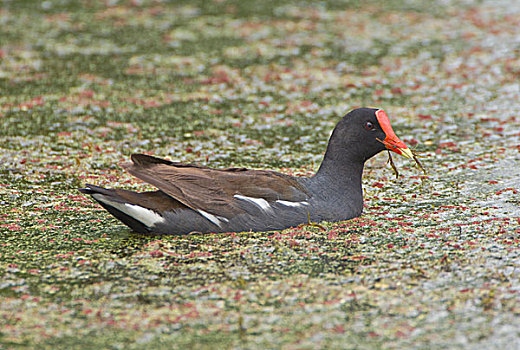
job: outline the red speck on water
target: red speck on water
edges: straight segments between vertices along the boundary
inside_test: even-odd
[[[150,256],[153,257],[162,257],[164,255],[162,251],[158,250],[154,250],[150,252]]]
[[[517,194],[517,190],[513,188],[509,187],[511,188],[506,188],[498,191],[494,193],[497,195],[499,195],[507,191],[512,191],[513,194]]]
[[[332,328],[333,332],[338,333],[345,333],[345,327],[341,325],[337,325]]]
[[[406,333],[405,333],[402,331],[398,331],[397,330],[396,335],[398,338],[402,338],[406,337]]]
[[[367,259],[367,256],[361,255],[359,256],[355,256],[349,258],[352,260],[362,260]]]

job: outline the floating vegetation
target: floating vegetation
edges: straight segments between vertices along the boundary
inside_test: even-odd
[[[72,1],[25,1],[4,1],[0,10],[0,152],[0,348],[270,348],[509,348],[518,343],[520,211],[518,201],[520,106],[518,42],[519,2],[415,1],[322,1],[318,3],[286,1],[88,1],[88,9]],[[128,176],[118,165],[137,152],[218,167],[269,168],[296,175],[312,175],[320,163],[330,130],[347,110],[362,106],[377,106],[398,117],[391,120],[397,134],[418,152],[412,151],[417,167],[391,165],[399,179],[390,181],[384,155],[368,160],[362,185],[369,190],[362,218],[336,223],[323,223],[273,232],[149,237],[132,233],[76,190],[86,183],[137,190],[152,189]]]

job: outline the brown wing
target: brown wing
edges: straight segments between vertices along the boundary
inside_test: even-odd
[[[243,212],[241,200],[233,196],[237,194],[255,198],[263,198],[269,202],[277,200],[281,200],[297,202],[306,200],[308,196],[306,189],[295,179],[290,176],[270,171],[245,169],[246,168],[213,169],[206,167],[189,164],[177,163],[154,157],[141,154],[135,154],[131,156],[133,164],[124,164],[123,167],[131,174],[148,183],[152,184],[165,193],[194,210],[199,209],[217,215],[229,218]]]

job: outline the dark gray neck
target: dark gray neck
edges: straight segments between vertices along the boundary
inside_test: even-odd
[[[359,162],[351,162],[335,161],[326,157],[323,162],[318,171],[313,177],[307,178],[303,181],[308,188],[313,194],[310,202],[316,206],[315,211],[311,217],[312,220],[326,220],[349,219],[360,215],[363,209],[363,198],[362,183],[363,163]]]
[[[308,185],[316,190],[320,192],[326,191],[332,196],[336,194],[341,197],[346,196],[352,198],[362,198],[362,178],[364,163],[361,159],[352,159],[348,153],[336,152],[331,152],[327,150],[322,163],[318,171],[313,177],[309,178]]]
[[[319,169],[313,178],[313,182],[325,182],[329,184],[329,186],[338,190],[342,189],[350,191],[361,190],[363,168],[365,164],[358,162],[352,162],[334,161],[325,158]]]

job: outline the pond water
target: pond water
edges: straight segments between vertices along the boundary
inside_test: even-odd
[[[520,4],[506,1],[324,1],[320,2],[230,1],[122,2],[25,1],[4,3],[0,12],[0,223],[0,347],[83,348],[98,346],[110,348],[380,348],[519,348],[520,224]],[[344,113],[361,105],[383,108],[389,113],[395,132],[419,153],[427,175],[404,158],[393,157],[401,176],[396,180],[384,153],[367,162],[364,176],[365,214],[348,222],[322,223],[325,230],[310,227],[290,229],[278,232],[152,237],[136,235],[76,190],[86,183],[137,190],[150,189],[118,167],[137,151],[171,159],[219,167],[236,166],[271,169],[302,176],[317,170],[331,130]]]

